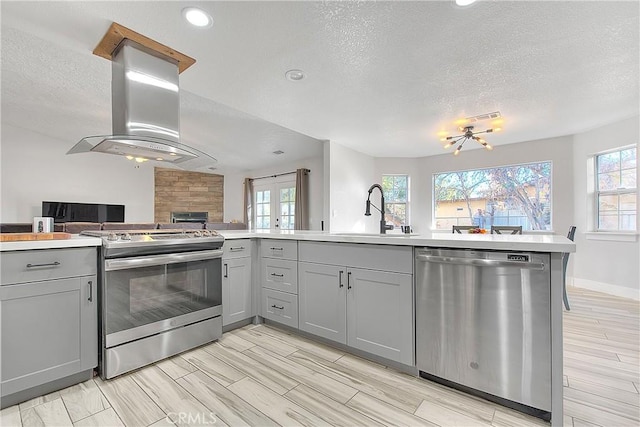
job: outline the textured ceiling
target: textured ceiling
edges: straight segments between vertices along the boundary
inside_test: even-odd
[[[454,119],[500,110],[505,119],[504,132],[486,138],[495,145],[576,133],[639,114],[639,2],[587,2],[481,1],[468,8],[457,8],[452,1],[379,2],[2,2],[2,121],[48,133],[72,146],[81,136],[110,132],[110,63],[90,53],[113,20],[197,59],[197,63],[181,75],[182,141],[218,157],[222,169],[266,166],[276,160],[270,153],[280,148],[293,159],[318,154],[321,149],[315,139],[328,139],[373,156],[423,156],[443,153],[437,134],[442,128],[454,132]],[[184,6],[198,6],[213,14],[214,27],[202,30],[187,26],[179,13]],[[303,69],[307,77],[298,83],[286,80],[283,73],[292,68]]]

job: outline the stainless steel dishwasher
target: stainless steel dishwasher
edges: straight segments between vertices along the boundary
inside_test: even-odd
[[[466,391],[546,420],[550,420],[551,404],[550,258],[548,254],[447,249],[416,248],[416,360],[420,376]]]

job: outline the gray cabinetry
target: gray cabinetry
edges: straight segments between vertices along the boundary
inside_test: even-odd
[[[281,323],[294,328],[298,328],[298,268],[297,255],[298,241],[265,239],[260,242],[260,251],[261,255],[260,264],[261,297],[262,303],[261,313],[264,318],[276,322]]]
[[[98,340],[96,287],[97,251],[93,248],[84,248],[4,252],[0,253],[3,271],[0,293],[1,362],[2,408],[51,391],[91,378],[94,369],[97,365]]]
[[[305,262],[299,262],[299,329],[346,345],[347,332],[346,311],[346,266],[325,265]]]
[[[404,364],[413,365],[414,359],[412,249],[408,247],[399,247],[372,245],[336,244],[316,242],[299,242],[299,329]]]
[[[245,320],[252,316],[252,260],[251,256],[252,250],[252,241],[248,239],[226,241],[224,246],[223,265],[222,297],[223,303],[223,326]]]

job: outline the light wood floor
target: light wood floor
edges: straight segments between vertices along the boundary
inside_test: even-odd
[[[189,425],[228,426],[250,425],[261,426],[354,425],[525,426],[544,426],[549,424],[505,408],[402,373],[270,327],[253,325],[225,334],[222,340],[104,383],[98,378],[0,411],[0,426],[150,426]],[[637,302],[572,288],[569,295],[573,310],[564,313],[565,335],[565,384],[564,393],[565,425],[576,427],[597,426],[636,426],[640,424],[639,327],[639,306]]]

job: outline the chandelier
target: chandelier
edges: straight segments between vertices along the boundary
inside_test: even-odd
[[[457,156],[460,152],[464,144],[469,140],[474,140],[476,141],[488,150],[492,150],[494,148],[489,144],[482,138],[476,135],[488,133],[496,132],[500,130],[500,128],[494,128],[481,131],[473,132],[474,126],[468,125],[470,126],[461,127],[459,130],[465,132],[461,135],[449,136],[440,140],[445,141],[450,141],[444,147],[445,149],[451,147],[460,142],[453,154]]]

